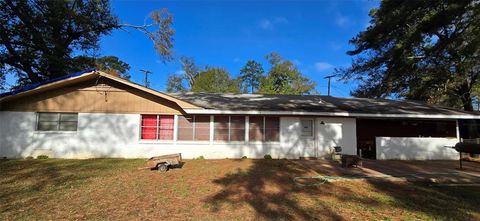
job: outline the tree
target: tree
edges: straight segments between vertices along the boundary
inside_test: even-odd
[[[253,60],[249,60],[246,64],[240,71],[240,76],[238,77],[241,82],[241,91],[245,93],[254,93],[259,90],[258,89],[260,85],[260,80],[263,76],[264,72],[262,65],[257,62]]]
[[[360,81],[360,85],[351,95],[362,97],[385,97],[391,95],[455,107],[461,107],[465,110],[472,110],[472,88],[477,84],[480,67],[480,2],[473,0],[447,1],[447,0],[433,2],[428,0],[410,1],[386,0],[381,2],[380,7],[370,12],[371,19],[370,26],[349,41],[356,47],[346,53],[354,57],[350,67],[336,70],[345,80],[352,79]]]
[[[5,89],[6,91],[6,80],[5,73],[0,72],[0,92],[4,91]]]
[[[115,56],[106,56],[97,58],[93,57],[85,56],[76,56],[73,60],[75,70],[82,71],[94,67],[99,70],[109,74],[113,75],[129,80],[131,76],[128,72],[130,68],[130,65]]]
[[[123,78],[127,80],[130,80],[131,76],[128,72],[130,69],[130,65],[122,61],[117,57],[113,56],[104,56],[106,57],[102,57],[95,60],[95,65],[98,69],[103,71],[109,74],[117,76]]]
[[[200,71],[200,69],[196,64],[194,58],[182,56],[180,59],[181,65],[182,63],[182,68],[184,75],[184,77],[187,81],[190,88],[192,88],[195,82],[195,80]]]
[[[239,82],[236,80],[231,78],[230,74],[225,69],[221,68],[209,68],[199,73],[195,78],[194,83],[190,91],[197,92],[222,93],[239,93],[240,91]]]
[[[182,73],[177,74],[169,74],[167,81],[167,92],[183,92],[191,90],[195,82],[196,78],[201,70],[196,64],[194,58],[183,56],[179,58],[182,68]]]
[[[278,53],[272,53],[266,56],[266,58],[269,62],[271,64],[271,68],[268,72],[266,77],[262,78],[260,82],[259,93],[268,94],[311,94],[313,91],[316,84],[306,77],[303,76],[297,68],[291,61],[283,59]]]
[[[172,74],[168,76],[167,83],[166,91],[170,93],[184,92],[189,90],[184,86],[184,80],[185,80],[184,76],[174,75],[176,74]]]
[[[170,26],[172,22],[172,16],[165,10],[153,12],[150,17],[152,23],[138,26],[119,23],[119,19],[112,13],[108,0],[83,0],[57,1],[41,0],[37,1],[15,0],[0,1],[0,61],[1,72],[13,73],[17,75],[19,85],[35,83],[61,76],[74,72],[79,71],[91,61],[86,55],[74,56],[80,52],[87,54],[98,48],[98,43],[101,36],[110,34],[112,30],[119,29],[132,28],[143,32],[153,41],[156,50],[164,62],[172,59],[172,46],[174,30]]]

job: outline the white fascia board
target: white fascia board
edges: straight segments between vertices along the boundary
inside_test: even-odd
[[[315,112],[293,111],[257,111],[253,110],[247,111],[221,110],[207,109],[183,109],[188,114],[228,114],[251,115],[283,115],[318,116],[355,117],[378,118],[417,118],[440,119],[480,119],[480,116],[464,114],[466,115],[456,115],[436,114],[432,115],[426,114],[371,114],[359,113],[337,112]]]

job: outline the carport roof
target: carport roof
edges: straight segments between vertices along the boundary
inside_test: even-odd
[[[275,95],[253,94],[226,94],[204,93],[189,93],[182,93],[170,94],[173,96],[208,110],[215,110],[230,111],[231,113],[240,112],[264,111],[271,112],[324,113],[342,113],[351,114],[359,116],[380,115],[395,115],[412,116],[416,115],[457,116],[471,116],[475,118],[480,116],[479,112],[471,112],[431,105],[419,102],[382,99],[352,98],[342,98],[329,96],[311,95]]]

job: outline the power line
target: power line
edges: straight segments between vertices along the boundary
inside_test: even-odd
[[[335,75],[331,75],[324,77],[324,79],[328,79],[328,96],[330,96],[330,92],[331,78],[337,76]]]
[[[149,87],[148,76],[148,74],[151,74],[152,72],[148,70],[139,70],[145,74],[144,85],[145,87]]]

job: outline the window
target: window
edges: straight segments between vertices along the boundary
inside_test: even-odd
[[[78,120],[78,113],[38,113],[37,126],[37,130],[40,131],[75,131],[77,130]]]
[[[183,141],[210,141],[210,116],[197,115],[199,116],[191,115],[193,116],[178,116],[178,140]]]
[[[210,116],[204,116],[198,115],[196,116],[195,117],[195,130],[194,132],[195,136],[195,140],[200,141],[209,141],[210,139]]]
[[[280,128],[279,117],[261,116],[251,116],[249,119],[249,141],[279,141],[279,136]]]
[[[249,140],[252,141],[263,141],[264,127],[264,117],[262,116],[250,116],[249,119]]]
[[[174,116],[164,115],[142,115],[141,135],[141,139],[152,140],[173,140],[174,120]]]
[[[161,140],[173,140],[174,130],[174,116],[158,116],[159,121],[158,134],[158,139]]]
[[[229,125],[230,121],[229,116],[215,116],[214,119],[214,140],[217,141],[229,141]]]
[[[214,116],[214,141],[245,141],[245,116]]]
[[[231,116],[230,119],[230,141],[244,141],[245,139],[245,116]]]
[[[313,137],[313,120],[311,119],[302,119],[301,122],[301,136],[308,137]]]
[[[194,127],[193,123],[194,121],[193,116],[178,116],[178,140],[185,140],[189,141],[193,140],[193,135],[194,135],[193,131]]]
[[[280,128],[279,117],[265,117],[265,141],[279,141],[279,134]]]

